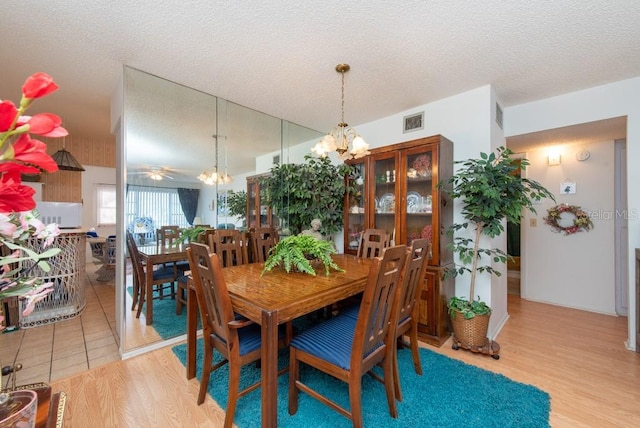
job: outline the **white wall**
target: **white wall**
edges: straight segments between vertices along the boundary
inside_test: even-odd
[[[96,199],[97,185],[102,184],[110,184],[115,186],[116,180],[115,168],[90,166],[84,165],[85,170],[82,174],[82,194],[83,210],[82,217],[82,228],[88,230],[94,227],[99,236],[107,236],[116,234],[116,225],[110,226],[97,226],[97,203]]]
[[[638,77],[568,94],[521,105],[505,108],[505,136],[512,136],[615,117],[627,116],[627,203],[629,210],[638,210],[640,206],[640,169],[634,167],[640,158],[640,77]],[[628,283],[629,296],[635,296],[635,248],[640,248],[640,218],[630,216],[628,223]],[[634,299],[629,298],[629,337],[626,345],[631,349],[636,349],[635,337],[636,333],[635,319],[637,309]],[[526,255],[530,258],[536,255]]]
[[[526,299],[614,315],[615,307],[614,220],[610,215],[614,212],[614,149],[613,140],[594,144],[579,144],[554,146],[561,152],[561,165],[549,166],[547,160],[548,148],[541,148],[527,152],[526,156],[532,164],[525,171],[526,177],[537,180],[553,193],[557,203],[547,200],[536,207],[537,214],[527,213],[522,223],[525,238],[522,244],[526,260],[521,273],[521,296]],[[594,228],[589,231],[584,231],[569,235],[554,232],[544,221],[548,209],[556,205],[564,203],[578,206],[590,213],[593,219]],[[576,194],[560,194],[560,184],[568,180],[576,183]],[[575,154],[583,148],[592,153],[589,159],[581,162],[576,159]],[[531,227],[531,219],[535,219],[537,226]]]

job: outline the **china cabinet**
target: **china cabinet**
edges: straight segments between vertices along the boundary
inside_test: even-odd
[[[453,255],[449,245],[452,239],[445,233],[453,220],[453,207],[450,198],[437,187],[439,181],[448,179],[453,174],[453,143],[441,135],[437,135],[373,149],[367,157],[346,162],[357,169],[352,179],[358,191],[345,200],[345,253],[356,254],[359,234],[367,228],[384,229],[391,237],[391,245],[400,244],[410,245],[413,240],[419,238],[428,238],[433,244],[426,275],[419,297],[419,330],[422,340],[432,344],[441,345],[449,336],[446,302],[454,292],[453,279],[443,279],[443,273],[453,263]]]
[[[273,212],[272,208],[266,204],[265,186],[261,184],[260,179],[266,176],[268,174],[261,174],[247,177],[247,228],[262,227],[277,227],[278,223],[277,218]]]

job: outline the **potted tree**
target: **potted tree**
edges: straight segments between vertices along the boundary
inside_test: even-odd
[[[499,346],[486,338],[491,308],[475,294],[476,274],[486,272],[500,277],[500,272],[494,269],[490,262],[505,263],[509,255],[497,248],[481,248],[480,243],[483,236],[493,239],[503,233],[505,220],[518,225],[525,209],[535,213],[534,202],[545,198],[556,199],[549,191],[536,181],[521,177],[518,170],[525,170],[529,163],[527,159],[513,159],[511,150],[501,147],[489,154],[481,153],[479,159],[471,159],[455,162],[462,165],[451,178],[445,182],[441,182],[439,186],[454,199],[460,200],[463,222],[453,224],[447,232],[455,236],[451,245],[461,264],[447,271],[446,276],[453,277],[470,273],[470,286],[468,295],[452,297],[448,303],[449,312],[454,332],[454,349],[461,347],[477,352],[485,352],[497,359]],[[465,235],[461,232],[470,230],[472,235]]]

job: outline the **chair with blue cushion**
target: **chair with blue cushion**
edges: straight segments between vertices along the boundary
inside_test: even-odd
[[[136,318],[140,317],[146,296],[146,269],[153,269],[153,266],[145,266],[139,254],[135,239],[131,233],[127,231],[126,240],[128,252],[131,260],[133,271],[133,301],[131,310],[134,310],[137,304],[137,311]],[[175,294],[176,270],[172,268],[161,268],[153,271],[153,279],[152,286],[158,297],[163,295],[163,290],[168,289]]]
[[[289,414],[294,415],[298,410],[298,391],[305,392],[351,420],[354,427],[362,427],[362,401],[361,378],[378,364],[382,365],[384,382],[389,410],[392,417],[398,417],[394,389],[393,368],[395,348],[395,329],[391,327],[391,317],[407,256],[407,248],[404,244],[384,249],[381,257],[374,257],[357,318],[340,314],[308,329],[293,338],[290,343],[289,398]],[[346,409],[304,383],[300,378],[300,363],[304,363],[347,383],[349,390],[350,409]]]
[[[425,272],[431,250],[431,244],[428,239],[416,239],[412,243],[405,266],[402,285],[398,290],[396,310],[392,317],[392,321],[396,326],[395,334],[399,347],[404,347],[403,336],[407,335],[409,339],[409,344],[412,354],[415,372],[422,376],[422,371],[419,354],[418,339],[418,318],[416,302],[425,277]],[[397,352],[394,356],[394,375],[396,400],[402,401],[400,386]]]
[[[259,325],[235,315],[222,271],[223,267],[217,254],[210,252],[207,245],[192,242],[187,250],[194,286],[203,327],[204,350],[203,367],[197,404],[203,404],[207,392],[210,374],[225,364],[229,363],[228,402],[226,412],[224,426],[228,428],[232,426],[237,400],[260,386],[259,381],[239,391],[240,367],[261,359],[261,330]],[[214,349],[224,357],[221,361],[212,366]],[[282,334],[280,344],[285,345],[285,338]],[[285,369],[278,374],[285,373]]]

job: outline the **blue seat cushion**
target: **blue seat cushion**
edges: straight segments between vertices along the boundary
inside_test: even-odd
[[[352,347],[356,323],[356,319],[350,316],[341,314],[308,329],[296,336],[291,341],[290,346],[308,353],[346,370],[349,370]]]
[[[360,305],[350,305],[340,310],[340,314],[346,316],[353,318],[355,320],[357,320],[360,309]]]
[[[153,273],[153,277],[154,281],[157,280],[167,279],[167,280],[171,279],[173,281],[175,277],[175,273],[173,269],[174,268],[159,268],[161,269],[154,270]]]
[[[238,336],[240,345],[239,352],[241,356],[258,349],[261,347],[261,327],[257,324],[252,324],[238,330]],[[279,339],[283,339],[286,333],[285,328],[279,328]],[[241,321],[247,320],[242,316],[235,313],[235,319]],[[216,335],[219,341],[226,342],[222,338]]]

